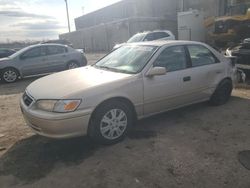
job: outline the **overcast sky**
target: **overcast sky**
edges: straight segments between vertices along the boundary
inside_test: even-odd
[[[68,31],[67,26],[67,21],[65,4],[65,0],[0,0],[0,42],[12,41],[27,40],[36,40],[56,38],[58,37],[58,34],[63,33]],[[72,30],[75,30],[74,22],[74,18],[81,16],[84,12],[85,14],[109,5],[121,0],[68,0],[70,18]]]

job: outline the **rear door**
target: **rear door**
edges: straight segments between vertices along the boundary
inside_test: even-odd
[[[225,67],[208,48],[202,45],[194,44],[196,45],[188,45],[186,46],[189,56],[192,67],[193,68],[190,68],[191,75],[190,94],[190,99],[195,101],[196,100],[204,100],[209,98],[213,92],[217,85],[226,75]]]
[[[67,48],[63,46],[53,45],[48,45],[49,46],[46,46],[47,61],[46,59],[47,66],[47,70],[45,70],[49,73],[50,72],[54,72],[61,71],[66,69],[66,64],[68,60],[67,52]]]

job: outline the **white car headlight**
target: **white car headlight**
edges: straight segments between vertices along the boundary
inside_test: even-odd
[[[37,103],[37,108],[46,111],[53,112],[57,112],[62,113],[75,111],[77,109],[81,102],[81,100],[38,100]]]

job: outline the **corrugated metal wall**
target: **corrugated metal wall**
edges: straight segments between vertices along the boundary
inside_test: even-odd
[[[126,19],[115,22],[108,23],[106,24],[102,24],[88,28],[83,29],[73,32],[60,35],[60,38],[70,40],[75,48],[84,48],[88,52],[93,52],[110,51],[115,44],[124,42],[128,40],[131,36],[137,33],[150,30],[163,29],[175,30],[177,26],[175,20],[169,20],[167,21],[163,18],[129,18],[131,19]]]

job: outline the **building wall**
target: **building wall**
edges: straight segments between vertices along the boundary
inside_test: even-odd
[[[225,12],[225,6],[230,0],[124,0],[107,7],[88,14],[75,19],[76,31],[74,32],[64,34],[59,36],[61,38],[68,39],[77,48],[84,48],[88,51],[110,51],[116,43],[121,43],[127,41],[130,37],[136,33],[149,30],[166,29],[172,31],[177,37],[177,12],[184,11],[191,9],[196,9],[204,11],[206,17],[223,15]]]
[[[128,40],[131,36],[139,32],[148,31],[148,30],[165,29],[175,30],[176,26],[176,21],[167,21],[163,18],[129,18],[113,22],[112,22],[91,27],[60,35],[60,38],[69,40],[75,48],[84,48],[88,52],[94,52],[109,51],[113,48],[115,44],[121,43]]]
[[[106,23],[111,22],[117,20],[135,16],[135,13],[132,1],[128,0],[130,1],[122,1],[109,6],[99,10],[93,12],[75,19],[76,30],[82,29],[101,24],[102,23]]]
[[[82,29],[101,24],[102,23],[106,23],[121,19],[136,17],[168,17],[168,19],[176,19],[177,9],[178,0],[124,0],[122,1],[107,7],[88,14],[75,19],[76,30]]]
[[[206,17],[215,16],[224,15],[225,11],[225,6],[226,8],[227,2],[229,0],[183,0],[184,2],[184,11],[186,11],[190,9],[190,8],[194,9],[203,10],[205,14]]]

